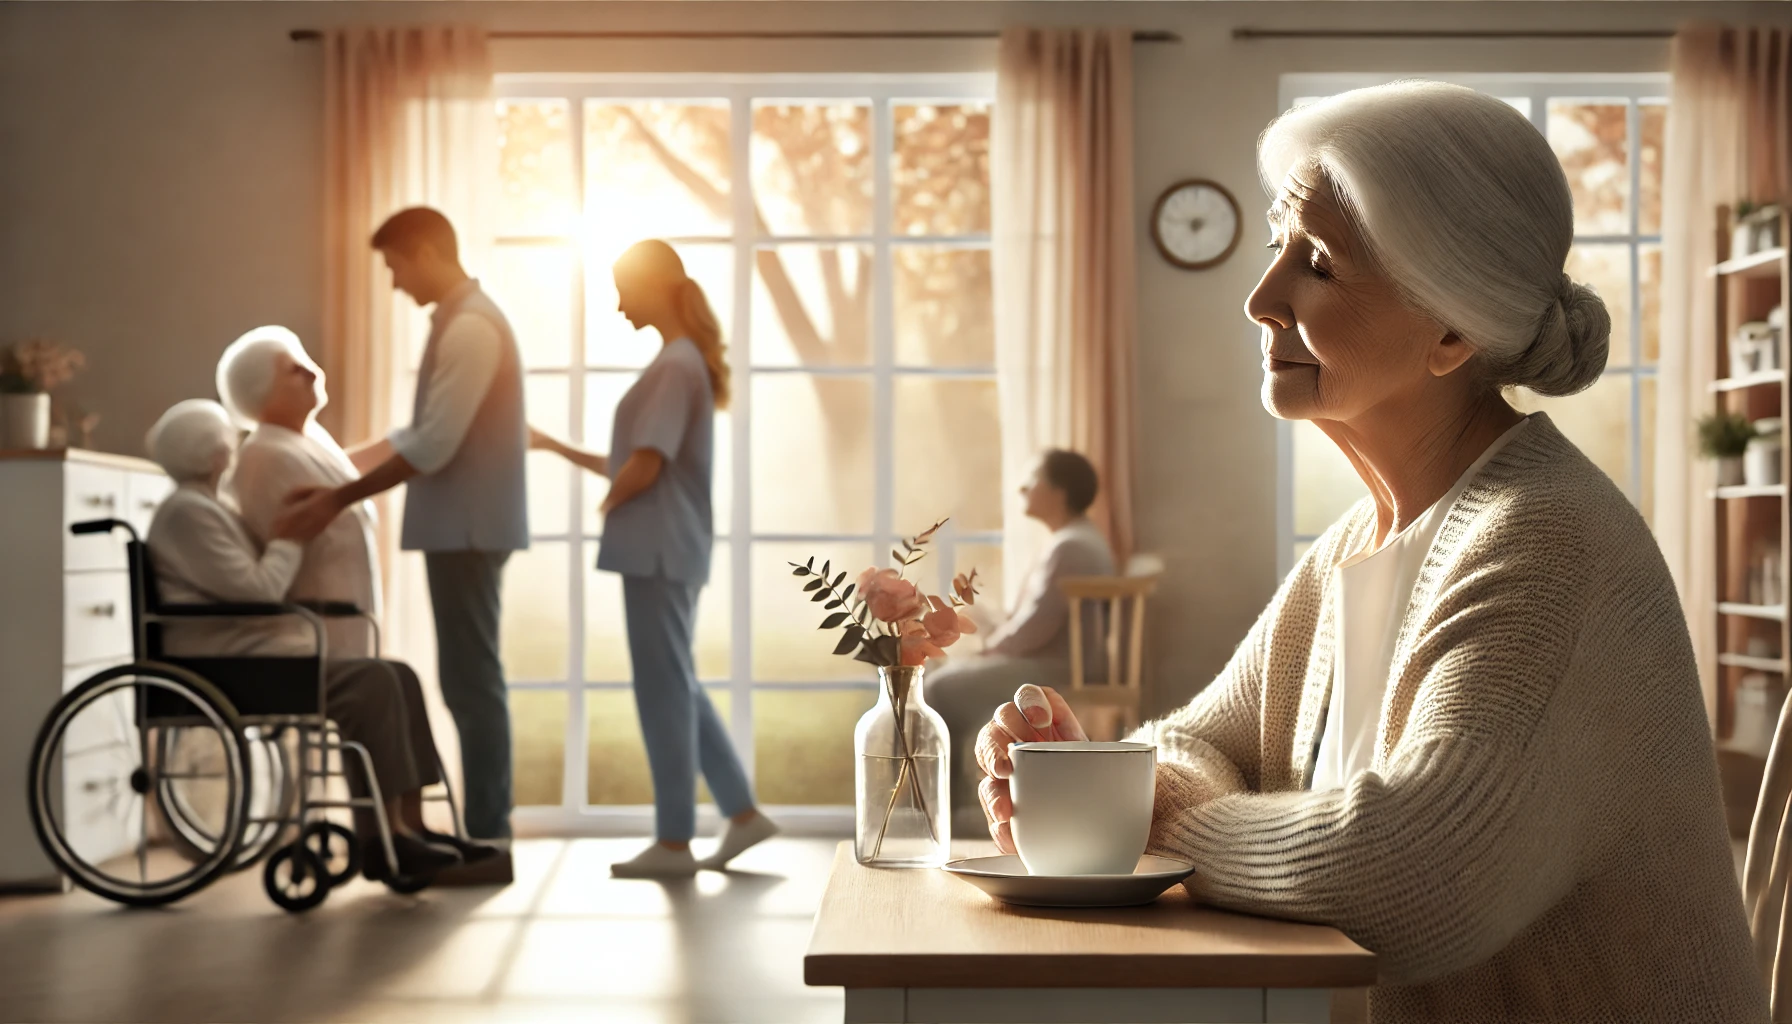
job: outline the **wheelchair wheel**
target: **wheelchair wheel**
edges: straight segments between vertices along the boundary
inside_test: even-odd
[[[211,825],[217,821],[226,775],[222,750],[209,732],[184,728],[159,729],[160,772],[156,803],[176,852],[194,862],[209,856],[219,841]],[[239,851],[229,870],[240,871],[254,865],[280,841],[297,803],[296,781],[291,774],[287,747],[276,730],[261,726],[244,728],[248,762],[247,805]]]
[[[327,898],[331,887],[328,871],[314,853],[300,840],[278,848],[266,861],[263,870],[264,887],[271,900],[288,912],[299,913],[315,908]]]
[[[360,873],[362,861],[360,842],[353,831],[335,821],[317,820],[306,825],[301,834],[301,843],[312,852],[325,872],[331,887],[342,885]]]
[[[171,903],[204,887],[229,868],[237,854],[244,819],[247,754],[233,707],[211,684],[184,669],[154,663],[139,663],[104,669],[68,692],[55,704],[37,736],[31,756],[30,811],[39,842],[56,866],[77,884],[105,898],[128,905],[147,906]],[[159,785],[161,768],[154,736],[162,724],[208,734],[221,759],[221,798],[207,827],[222,838],[207,855],[190,861],[152,841],[148,803]]]

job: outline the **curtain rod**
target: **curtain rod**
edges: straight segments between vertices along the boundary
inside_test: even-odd
[[[1374,30],[1274,29],[1236,28],[1232,34],[1234,39],[1245,40],[1325,39],[1330,40],[1427,40],[1450,39],[1479,40],[1590,40],[1613,39],[1672,39],[1674,30]]]
[[[498,31],[488,33],[488,38],[498,40],[545,40],[568,39],[620,40],[995,40],[1001,33],[993,31],[638,31]],[[1132,38],[1135,43],[1178,43],[1183,40],[1175,32],[1160,31],[1134,31]],[[322,38],[322,32],[314,29],[294,29],[288,35],[292,41],[315,41]]]

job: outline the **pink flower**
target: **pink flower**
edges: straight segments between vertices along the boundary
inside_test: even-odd
[[[905,626],[900,639],[900,650],[899,663],[904,666],[922,666],[929,657],[943,657],[945,652],[932,638],[923,623],[918,620],[910,620]]]
[[[962,635],[976,634],[976,624],[945,601],[937,597],[930,598],[934,608],[921,619],[923,626],[932,644],[939,648],[949,647],[957,642]]]
[[[977,571],[973,568],[969,574],[957,574],[953,581],[953,588],[960,601],[967,605],[974,605],[975,597],[981,592],[977,589],[978,577]]]
[[[895,569],[867,569],[857,580],[859,597],[866,602],[873,617],[884,622],[897,623],[916,617],[924,607],[920,593],[913,583],[904,580]]]

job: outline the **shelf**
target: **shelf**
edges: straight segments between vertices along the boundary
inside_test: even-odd
[[[1720,379],[1711,383],[1710,390],[1714,392],[1726,392],[1760,386],[1784,384],[1788,374],[1783,370],[1767,370],[1741,377]]]
[[[1720,487],[1709,493],[1713,497],[1719,499],[1741,499],[1761,497],[1786,497],[1788,490],[1787,485],[1773,485],[1747,486],[1741,485]]]
[[[1783,675],[1787,674],[1786,662],[1782,659],[1728,653],[1723,653],[1718,655],[1718,663],[1723,666],[1744,668],[1777,673]]]
[[[1724,602],[1718,604],[1718,612],[1723,615],[1746,617],[1783,621],[1786,617],[1786,607],[1782,605],[1767,606]]]
[[[1717,264],[1709,273],[1713,276],[1733,276],[1749,278],[1778,276],[1780,269],[1780,263],[1787,253],[1786,247],[1774,248]]]

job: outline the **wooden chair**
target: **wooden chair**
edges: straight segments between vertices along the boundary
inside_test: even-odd
[[[1790,698],[1782,707],[1770,749],[1749,834],[1743,882],[1745,907],[1748,915],[1758,968],[1770,988],[1772,1021],[1792,1023],[1792,901],[1788,897],[1788,881],[1792,876],[1792,815],[1787,812],[1792,795],[1792,702]]]
[[[1060,580],[1060,591],[1068,598],[1071,685],[1066,697],[1092,739],[1118,739],[1141,723],[1143,639],[1146,604],[1163,572],[1162,560],[1152,555],[1137,555],[1130,561],[1123,577],[1077,577]],[[1106,680],[1089,680],[1085,655],[1091,640],[1104,644],[1106,656]],[[1085,607],[1091,604],[1104,610],[1102,638],[1085,637]]]

